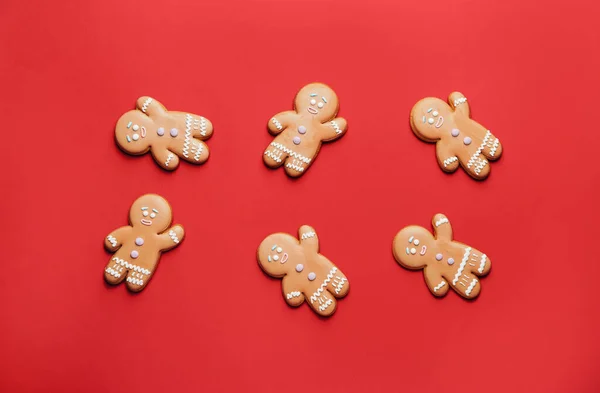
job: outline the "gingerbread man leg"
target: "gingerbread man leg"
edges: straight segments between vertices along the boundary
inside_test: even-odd
[[[328,284],[327,289],[334,297],[339,298],[345,297],[349,290],[349,286],[348,281],[345,275],[338,268],[333,275],[330,282]]]
[[[337,302],[335,298],[329,291],[324,289],[324,290],[318,293],[315,292],[310,298],[308,303],[313,310],[317,313],[322,316],[329,316],[335,312],[337,306]]]
[[[282,165],[288,156],[288,155],[285,151],[285,146],[275,141],[273,141],[266,149],[263,155],[263,159],[266,165],[270,168],[277,168]]]
[[[487,178],[490,172],[490,166],[488,161],[478,148],[467,160],[460,161],[466,171],[474,178],[480,180]]]
[[[288,175],[292,177],[297,177],[302,175],[304,171],[308,168],[308,164],[300,159],[292,157],[288,157],[285,161],[285,170]]]
[[[127,269],[120,264],[120,258],[113,256],[109,261],[105,268],[104,275],[107,282],[112,285],[116,285],[122,282],[125,278],[127,274]]]
[[[460,295],[466,298],[473,298],[477,297],[481,289],[478,277],[484,276],[488,274],[491,268],[491,262],[485,254],[476,249],[466,246],[463,257],[451,282],[453,286]]]

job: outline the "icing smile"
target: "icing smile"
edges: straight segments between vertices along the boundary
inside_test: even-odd
[[[444,122],[444,118],[441,116],[440,115],[435,125],[436,128],[440,128],[443,124]]]
[[[286,253],[284,253],[281,259],[280,263],[283,263],[281,264],[285,263],[288,259],[288,254]]]
[[[144,225],[149,226],[153,223],[151,222],[153,221],[145,219],[141,219],[140,222]]]
[[[308,107],[307,109],[309,113],[314,114],[318,114],[318,110],[312,107]]]
[[[420,253],[421,256],[425,255],[425,254],[427,250],[427,248],[424,244],[423,246]]]

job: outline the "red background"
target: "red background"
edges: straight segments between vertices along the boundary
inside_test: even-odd
[[[0,284],[0,392],[463,392],[598,392],[600,388],[598,201],[600,190],[598,95],[600,88],[599,2],[590,1],[342,1],[6,1],[0,4],[0,77],[2,125],[1,267]],[[318,229],[322,252],[348,275],[352,289],[331,319],[319,319],[307,306],[288,308],[281,295],[280,282],[266,277],[255,263],[255,247],[271,232],[295,233],[302,223]],[[449,215],[457,239],[485,251],[494,263],[478,300],[469,303],[453,293],[439,300],[429,294],[420,272],[405,271],[392,259],[392,236],[409,223],[427,226],[436,211]],[[413,103],[426,96],[446,97],[454,89],[468,96],[474,118],[493,131],[503,142],[505,153],[485,182],[476,182],[461,171],[447,176],[437,166],[433,145],[420,142],[409,130],[408,115]],[[312,168],[297,182],[264,166],[260,156],[271,139],[265,124],[273,114],[290,108],[296,90],[311,81],[324,81],[337,91],[350,132],[340,140],[324,147]],[[130,157],[120,153],[113,140],[114,123],[141,95],[152,95],[171,109],[202,114],[215,124],[210,160],[203,166],[182,165],[175,173],[163,172],[149,156]],[[128,209],[135,198],[148,191],[161,194],[172,203],[176,222],[186,227],[186,241],[163,257],[156,275],[140,295],[131,295],[124,286],[108,287],[101,276],[109,255],[101,245],[108,232],[126,223]]]

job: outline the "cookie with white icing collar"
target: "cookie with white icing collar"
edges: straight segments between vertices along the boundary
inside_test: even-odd
[[[420,100],[413,108],[410,115],[411,128],[417,137],[426,142],[436,143],[436,153],[439,166],[444,171],[450,173],[456,171],[459,165],[472,177],[479,180],[486,179],[490,172],[490,162],[499,158],[502,153],[502,146],[497,138],[487,129],[470,118],[470,108],[466,98],[460,92],[452,92],[448,99],[448,103],[438,98],[430,97]]]
[[[167,201],[159,195],[151,194],[146,194],[137,199],[130,208],[129,217],[129,225],[118,228],[109,234],[105,239],[104,244],[106,249],[114,253],[105,268],[104,273],[105,280],[109,283],[115,285],[125,281],[128,289],[134,292],[138,292],[144,289],[155,272],[162,252],[168,251],[178,246],[184,237],[184,229],[180,224],[170,227],[172,220],[172,210]]]
[[[278,233],[268,236],[260,245],[257,252],[257,258],[259,265],[264,272],[271,277],[282,278],[282,294],[288,305],[296,307],[307,301],[312,310],[322,316],[330,316],[335,312],[337,305],[337,299],[345,297],[349,290],[349,283],[347,277],[330,261],[324,256],[319,253],[319,240],[315,230],[309,226],[305,225],[299,228],[299,240],[289,234]]]
[[[150,97],[140,97],[136,103],[136,109],[126,112],[117,122],[115,130],[115,136],[117,144],[122,151],[132,155],[142,155],[149,151],[157,164],[165,170],[172,171],[178,167],[181,159],[193,164],[203,164],[209,157],[208,146],[203,142],[211,137],[213,132],[213,124],[207,119],[198,115],[182,112],[169,111],[158,101]]]
[[[436,214],[433,218],[432,223],[434,230],[433,236],[426,228],[418,226],[409,226],[401,230],[395,237],[393,241],[393,253],[396,260],[403,267],[413,270],[423,270],[426,284],[433,295],[440,297],[446,295],[450,287],[464,298],[473,299],[479,295],[481,288],[480,278],[488,274],[491,268],[491,262],[487,255],[476,249],[453,240],[452,227],[447,217],[442,214]]]
[[[312,83],[305,86],[297,93],[294,103],[294,110],[281,112],[272,117],[268,123],[268,129],[271,134],[276,136],[264,152],[263,161],[269,168],[276,168],[283,166],[286,173],[292,177],[298,177],[305,173],[313,163],[320,149],[322,142],[331,142],[343,136],[347,130],[347,123],[345,119],[336,117],[339,107],[339,103],[336,93],[328,86],[321,83]]]

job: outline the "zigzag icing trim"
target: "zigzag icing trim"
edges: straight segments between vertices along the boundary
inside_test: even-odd
[[[166,161],[165,162],[165,166],[168,167],[170,162],[174,156],[174,154],[173,153],[169,153],[169,154]]]
[[[444,286],[447,284],[443,281],[442,282],[438,284],[438,285],[434,287],[434,292],[436,292]]]
[[[335,121],[331,121],[330,123],[333,127],[335,130],[336,134],[338,134],[342,133],[342,131],[339,127],[339,126]]]
[[[500,139],[496,138],[490,151],[490,155],[493,156],[494,156],[499,144],[499,140]]]
[[[201,153],[202,153],[203,149],[203,147],[201,143],[199,142],[195,142],[197,143],[194,143],[191,149],[191,152],[194,153],[194,159],[195,161],[199,161]],[[194,151],[195,149],[195,153]]]
[[[291,292],[286,295],[287,299],[291,299],[297,297],[299,297],[301,294],[302,293],[298,291],[295,291]]]
[[[179,240],[176,233],[172,230],[170,230],[168,234],[174,243],[178,244],[179,242]]]
[[[445,217],[442,218],[436,221],[435,226],[438,227],[443,224],[449,222],[447,218]]]
[[[135,278],[129,277],[127,277],[127,282],[129,282],[140,286],[144,285],[144,284],[143,280]]]
[[[338,284],[336,280],[334,280],[334,284],[336,284],[335,294],[339,294],[347,280],[346,278],[342,278],[338,276],[335,277],[340,279],[340,281]]]
[[[453,156],[443,161],[444,167],[446,167],[452,163],[458,160],[459,159],[455,156]]]
[[[319,311],[323,311],[327,309],[333,302],[332,299],[327,299],[327,301],[319,307]]]
[[[308,231],[310,232],[303,233],[301,236],[301,239],[304,240],[308,238],[310,238],[315,237],[316,233],[312,231]]]
[[[283,128],[281,123],[274,117],[271,120],[271,122],[275,125],[278,130],[282,130],[282,128]]]
[[[128,269],[140,273],[147,275],[149,275],[152,273],[147,269],[143,268],[137,265],[131,264],[128,262],[122,259],[115,257],[111,260],[115,262],[115,264],[119,264]]]
[[[325,289],[337,271],[337,267],[333,267],[330,271],[326,278],[317,291],[313,293],[314,294],[310,297],[311,303],[313,303],[318,299]]]
[[[293,163],[287,163],[286,166],[287,168],[291,168],[299,172],[303,172],[304,170],[304,168],[300,166],[292,164]]]
[[[183,151],[183,156],[187,158],[188,158],[188,151],[190,146],[191,138],[191,133],[193,117],[191,115],[187,114],[186,113],[186,117],[185,124],[186,124],[185,135]]]
[[[464,269],[467,262],[468,261],[471,249],[470,247],[467,247],[461,263],[457,272],[453,280],[452,284],[456,286],[456,284]]]
[[[286,153],[290,156],[304,162],[304,163],[309,164],[312,160],[308,158],[289,149],[280,143],[272,142],[271,145],[272,146]]]
[[[485,254],[483,254],[481,258],[480,267],[479,266],[478,271],[480,274],[484,271],[486,263],[486,258],[487,258]]]
[[[476,174],[480,174],[481,170],[488,164],[487,160],[480,159],[478,163],[475,167],[474,170]]]
[[[107,240],[111,243],[112,247],[116,247],[118,243],[117,242],[116,238],[110,235],[108,237],[107,235]]]
[[[465,293],[468,297],[472,291],[477,283],[478,281],[478,280],[474,278],[471,282]]]
[[[462,98],[455,99],[454,102],[454,107],[456,107],[460,105],[461,104],[465,103],[467,100],[467,98],[465,97],[460,97]]]
[[[109,267],[105,269],[106,272],[113,276],[117,278],[121,276],[121,274],[115,270]]]
[[[195,118],[193,120],[193,129],[196,130],[200,130],[201,137],[202,136],[206,136],[207,131],[206,126],[206,120],[203,116],[199,116],[199,120]]]
[[[280,157],[281,157],[281,153],[278,155],[273,154],[271,151],[265,151],[264,155],[266,155],[274,159],[276,162],[280,163],[282,161]]]
[[[467,164],[468,169],[469,168],[473,165],[474,165],[476,160],[477,160],[482,151],[485,147],[488,141],[488,140],[491,136],[491,132],[488,130],[482,142],[476,151],[469,160]],[[484,164],[482,167],[485,166]]]
[[[144,103],[141,109],[143,113],[146,113],[146,111],[149,105],[152,103],[153,99],[151,98],[147,98]]]

